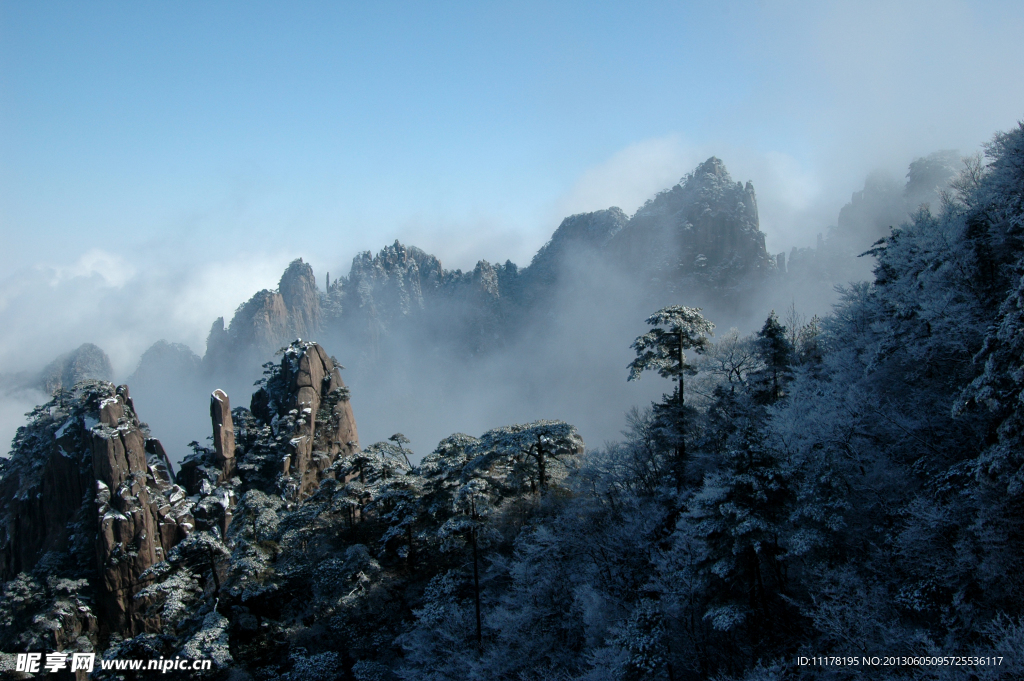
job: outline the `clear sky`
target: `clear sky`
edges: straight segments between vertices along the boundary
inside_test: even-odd
[[[0,372],[37,368],[57,353],[91,340],[110,352],[120,379],[129,374],[143,349],[159,338],[188,343],[200,355],[210,323],[262,287],[274,287],[287,261],[301,255],[319,275],[346,273],[353,254],[401,239],[437,254],[446,266],[470,267],[480,258],[526,264],[566,214],[617,205],[630,212],[712,154],[722,157],[736,180],[754,180],[770,251],[811,244],[875,167],[900,176],[913,157],[952,147],[968,153],[1024,116],[1024,3],[619,2],[358,2],[0,2]]]

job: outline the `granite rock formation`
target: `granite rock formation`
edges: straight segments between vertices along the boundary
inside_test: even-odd
[[[322,322],[319,295],[314,274],[311,266],[300,259],[292,262],[281,277],[278,289],[287,314],[290,338],[308,338],[314,335],[320,330]]]
[[[252,499],[278,499],[267,504],[300,504],[340,470],[335,463],[359,453],[358,437],[348,391],[340,375],[341,366],[317,344],[296,340],[287,347],[280,362],[267,364],[266,380],[253,396],[253,409],[231,409],[228,395],[218,388],[210,397],[213,448],[192,443],[194,454],[184,461],[176,475],[164,449],[138,418],[127,387],[91,380],[57,392],[53,400],[32,412],[29,425],[19,430],[10,459],[0,459],[0,614],[0,645],[5,650],[55,650],[99,653],[112,644],[121,657],[144,657],[167,653],[211,657],[224,666],[233,658],[210,632],[224,618],[214,610],[194,616],[188,608],[205,597],[217,600],[231,555],[228,538],[241,511],[243,522],[252,522]],[[160,647],[177,640],[174,651]],[[238,511],[243,496],[251,501]]]
[[[292,262],[283,274],[277,291],[263,289],[237,309],[228,327],[222,318],[218,318],[213,325],[207,339],[207,350],[204,360],[208,372],[250,365],[260,361],[296,337],[308,337],[317,333],[323,323],[313,269],[300,258]]]
[[[529,267],[524,269],[522,275],[523,296],[531,302],[544,297],[559,280],[565,269],[565,260],[582,251],[600,251],[607,247],[609,242],[629,224],[629,219],[621,209],[613,207],[606,210],[573,215],[564,219],[550,239],[534,256]]]
[[[349,455],[358,449],[358,434],[347,388],[340,375],[340,366],[319,344],[295,340],[285,351],[280,363],[271,367],[264,384],[252,397],[251,414],[257,422],[270,426],[276,442],[281,443],[280,489],[288,498],[301,498],[314,491],[330,466],[340,456]]]
[[[755,192],[751,183],[733,182],[721,159],[712,156],[671,189],[661,192],[639,209],[626,226],[612,237],[608,245],[614,260],[646,277],[649,285],[658,285],[674,289],[685,288],[716,292],[727,297],[734,291],[745,291],[762,282],[775,270],[775,261],[767,255],[764,233],[760,232]]]
[[[281,347],[286,336],[308,338],[325,334],[360,349],[364,365],[386,355],[388,336],[416,335],[428,347],[443,348],[462,356],[479,354],[507,345],[527,319],[541,315],[559,286],[575,284],[572,280],[584,267],[615,268],[655,297],[675,291],[697,292],[701,297],[736,300],[776,272],[776,260],[766,253],[764,234],[760,232],[753,185],[733,182],[721,160],[712,157],[672,188],[659,194],[629,218],[618,207],[567,217],[525,269],[509,261],[499,265],[480,260],[472,271],[446,270],[436,257],[397,241],[374,255],[367,251],[354,257],[349,274],[329,280],[325,291],[317,295],[312,269],[299,260],[291,264],[281,280],[278,291],[261,291],[239,307],[227,328],[221,318],[211,328],[204,360],[208,371],[253,370],[256,360]]]
[[[109,381],[114,373],[109,359],[103,350],[91,343],[84,343],[73,351],[64,354],[54,360],[42,370],[39,381],[44,391],[51,394],[63,388],[69,388],[82,381],[90,379],[104,381]]]
[[[228,395],[220,388],[211,393],[210,410],[213,429],[213,440],[217,463],[221,466],[221,480],[230,478],[234,468],[235,446],[234,429],[230,409],[230,403]]]
[[[80,594],[92,606],[84,606],[51,632],[55,639],[67,643],[85,632],[88,638],[114,631],[132,634],[159,628],[159,623],[141,614],[135,596],[144,586],[140,576],[192,530],[191,506],[182,489],[172,482],[170,465],[159,441],[149,437],[148,428],[138,420],[127,387],[98,381],[84,381],[70,390],[59,390],[51,402],[36,409],[29,426],[19,429],[10,458],[5,461],[0,482],[0,516],[5,530],[0,548],[0,580],[9,581],[24,573],[86,581],[90,586]]]

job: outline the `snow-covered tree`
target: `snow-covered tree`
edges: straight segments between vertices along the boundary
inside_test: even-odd
[[[632,346],[638,357],[629,365],[630,371],[629,380],[638,380],[644,371],[653,370],[663,377],[676,380],[678,384],[678,398],[681,403],[684,398],[684,375],[692,371],[685,354],[686,350],[691,350],[699,354],[705,352],[710,346],[709,336],[713,335],[714,325],[700,314],[702,309],[676,305],[661,309],[646,319],[645,323],[655,328],[636,339]]]
[[[695,373],[696,368],[687,362],[686,351],[691,350],[699,354],[706,352],[712,344],[709,338],[713,333],[714,325],[700,314],[701,309],[676,305],[664,308],[647,318],[646,323],[654,328],[636,339],[632,346],[638,357],[629,365],[630,371],[629,380],[638,380],[644,371],[653,370],[663,377],[677,380],[677,386],[674,395],[655,407],[658,427],[662,437],[673,449],[673,461],[672,466],[677,488],[681,488],[685,482],[687,454],[686,450],[688,410],[685,404],[684,375]]]
[[[706,570],[711,603],[705,615],[715,629],[726,631],[741,625],[749,626],[754,639],[775,636],[775,629],[783,620],[784,601],[781,597],[787,588],[785,538],[792,494],[787,472],[782,461],[763,445],[757,432],[747,432],[741,447],[730,451],[721,469],[705,478],[704,485],[689,505],[685,531],[700,537],[708,548],[702,569]]]
[[[791,374],[794,350],[787,333],[787,328],[780,323],[776,314],[773,310],[757,334],[756,347],[764,365],[761,375],[761,385],[756,392],[758,399],[765,404],[772,404],[784,395],[784,386]]]
[[[564,477],[584,450],[584,443],[575,427],[562,421],[540,420],[525,424],[519,424],[493,429],[484,434],[473,450],[479,454],[467,467],[474,471],[493,470],[501,473],[504,483],[510,490],[523,490],[528,485],[531,491],[544,494],[551,483]]]
[[[335,492],[335,504],[346,507],[349,524],[362,520],[366,512],[386,513],[391,510],[390,503],[398,498],[390,494],[403,484],[394,482],[397,478],[403,478],[411,471],[404,450],[399,446],[390,442],[378,442],[349,456],[340,458],[332,465],[333,473],[343,486]]]
[[[732,388],[745,386],[751,374],[761,368],[762,361],[757,350],[756,342],[749,337],[741,337],[737,329],[733,327],[715,343],[710,344],[697,366],[698,369],[725,380]]]

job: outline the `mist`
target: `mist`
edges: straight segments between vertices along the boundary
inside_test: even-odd
[[[455,432],[477,434],[502,424],[552,418],[574,423],[591,447],[618,439],[628,409],[649,404],[672,386],[654,375],[638,383],[626,383],[631,341],[647,330],[642,320],[657,308],[672,304],[699,305],[721,333],[735,327],[744,335],[757,330],[770,312],[794,309],[805,318],[826,315],[835,299],[834,281],[817,274],[784,278],[729,305],[696,291],[646,292],[632,273],[596,250],[582,247],[561,260],[559,278],[540,305],[515,328],[461,349],[451,338],[424,337],[424,320],[399,320],[372,351],[349,329],[323,330],[314,338],[344,364],[363,446],[404,432],[416,459],[431,451],[438,441]],[[236,309],[260,289],[273,289],[292,256],[327,264],[314,270],[322,293],[328,271],[335,281],[350,271],[324,248],[309,254],[244,251],[225,260],[189,261],[195,251],[139,251],[122,255],[93,247],[71,263],[26,268],[2,282],[5,333],[0,341],[0,372],[4,380],[0,433],[8,441],[31,407],[47,400],[35,377],[44,364],[84,342],[97,343],[111,358],[114,382],[128,382],[140,414],[177,463],[187,454],[189,441],[205,442],[209,432],[208,399],[214,388],[226,389],[234,406],[247,406],[263,362],[276,360],[272,352],[226,371],[201,370],[210,324],[219,316],[229,323]],[[823,196],[822,184],[801,171],[796,160],[781,154],[760,155],[739,152],[735,178],[764,180],[765,189],[756,186],[759,214],[769,253],[812,248],[821,235],[836,236],[839,200]],[[579,212],[622,205],[630,215],[658,191],[674,184],[705,152],[672,137],[635,144],[586,172],[557,204],[560,210]],[[854,257],[871,243],[882,222],[905,219],[913,205],[881,205],[903,189],[903,177],[877,170],[849,193],[859,192],[852,230],[864,232],[856,247],[841,254],[851,281],[870,277],[871,259]],[[480,251],[501,262],[501,250],[508,247],[525,267],[524,249],[542,246],[516,243],[512,231],[483,229],[470,239],[456,233],[424,239],[438,248],[444,268],[472,270]],[[422,313],[457,328],[474,323],[463,303],[434,302]],[[427,234],[407,227],[395,231],[413,238]],[[157,353],[141,364],[142,355],[158,340]],[[453,266],[443,259],[451,251]]]
[[[244,407],[260,372],[173,381],[136,375],[143,353],[160,339],[204,357],[210,326],[262,289],[274,289],[286,265],[299,256],[312,265],[319,285],[347,274],[354,255],[399,241],[437,256],[447,270],[471,271],[479,260],[527,266],[565,216],[617,206],[629,215],[713,154],[723,159],[734,180],[753,182],[769,255],[816,247],[839,228],[839,214],[871,176],[902,187],[911,161],[943,149],[975,154],[996,131],[1010,128],[1024,110],[1024,92],[1009,86],[1024,67],[1020,7],[946,2],[715,7],[656,7],[586,13],[567,9],[413,13],[398,22],[381,9],[343,17],[323,5],[285,14],[265,8],[240,24],[236,10],[207,8],[202,20],[174,9],[137,9],[112,17],[66,7],[58,22],[35,7],[4,6],[0,68],[5,97],[0,145],[0,440],[8,443],[30,407],[47,399],[35,377],[52,359],[89,341],[108,353],[116,382],[132,380],[141,415],[177,459],[208,434],[207,394],[220,386]],[[700,304],[677,293],[656,301],[638,291],[628,275],[593,253],[577,253],[565,266],[573,285],[554,288],[543,314],[486,352],[464,355],[423,345],[415,330],[394,328],[376,358],[343,331],[316,338],[344,364],[364,445],[404,431],[420,456],[446,435],[541,417],[572,421],[592,446],[617,437],[624,410],[656,399],[669,385],[656,377],[625,383],[630,344],[658,304]],[[769,311],[794,305],[803,316],[826,314],[836,297],[831,285],[796,277],[744,301],[742,310],[708,304],[706,314],[721,329],[757,329]],[[850,264],[850,280],[870,277],[870,257]]]

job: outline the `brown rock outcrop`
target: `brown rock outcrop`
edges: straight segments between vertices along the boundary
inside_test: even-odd
[[[274,350],[291,335],[287,308],[281,294],[275,291],[262,290],[240,308],[232,320],[229,332],[235,344],[257,348],[264,353]]]
[[[154,629],[160,625],[143,619],[133,598],[143,586],[141,573],[156,563],[193,528],[191,505],[181,488],[170,482],[169,464],[159,442],[150,438],[136,416],[127,387],[87,380],[35,411],[30,425],[20,430],[0,488],[0,520],[7,529],[0,550],[0,581],[44,564],[97,584],[95,604],[103,630],[132,634]]]
[[[275,424],[275,433],[285,439],[286,449],[281,464],[282,486],[290,498],[301,498],[315,490],[326,471],[338,456],[352,453],[358,449],[358,435],[347,389],[340,375],[340,368],[318,343],[295,340],[285,351],[280,365],[266,386],[253,395],[251,409],[254,416],[265,422]]]
[[[312,267],[300,258],[292,262],[281,277],[278,289],[287,310],[291,333],[291,337],[308,338],[320,331],[322,321],[321,317],[320,300]]]
[[[305,496],[315,489],[323,473],[340,453],[348,454],[358,447],[358,436],[350,402],[346,399],[338,399],[341,392],[347,393],[338,368],[319,344],[303,342],[301,352],[291,361],[282,363],[283,377],[289,386],[298,415],[291,441],[293,450],[288,472],[296,483],[298,496]],[[330,402],[330,411],[323,411],[322,407],[326,402]],[[317,418],[323,419],[324,423],[317,429]]]
[[[277,290],[261,290],[239,307],[226,328],[224,318],[218,318],[212,326],[207,341],[207,353],[202,361],[208,371],[228,371],[255,367],[292,339],[312,337],[322,329],[322,315],[320,297],[312,267],[300,258],[290,263],[280,279]]]
[[[215,389],[211,396],[210,409],[213,431],[213,441],[218,463],[221,469],[221,480],[226,480],[230,478],[233,472],[235,460],[235,443],[234,428],[231,415],[230,401],[228,396],[222,389]]]
[[[146,569],[163,560],[167,552],[194,528],[190,505],[180,487],[171,484],[161,466],[167,460],[158,458],[163,447],[157,442],[147,443],[130,403],[127,388],[122,385],[114,398],[109,398],[100,403],[100,423],[91,428],[93,470],[96,480],[95,499],[98,529],[96,550],[98,565],[104,588],[102,602],[106,611],[105,624],[114,630],[132,634],[158,629],[160,623],[143,620],[133,597],[144,585],[141,575]],[[157,454],[147,457],[147,449]]]

